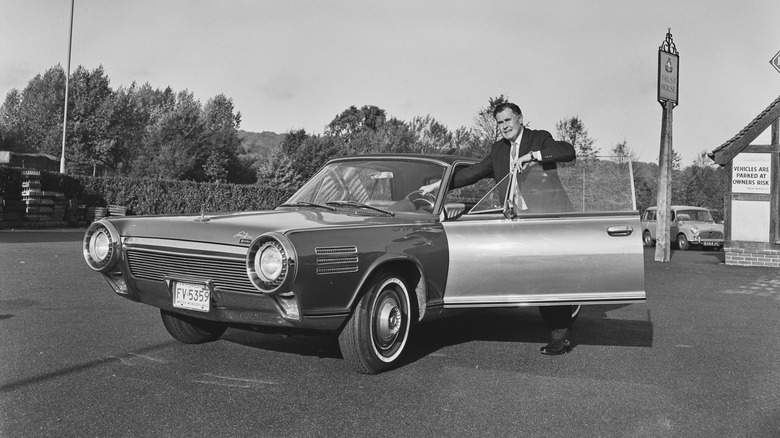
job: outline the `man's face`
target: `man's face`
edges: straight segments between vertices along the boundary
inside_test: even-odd
[[[497,125],[504,138],[510,141],[515,141],[521,132],[522,124],[522,115],[516,114],[512,109],[508,108],[496,114],[496,119]]]

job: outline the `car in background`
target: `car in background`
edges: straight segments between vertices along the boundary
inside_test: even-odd
[[[724,241],[724,234],[723,225],[715,222],[711,213],[707,208],[675,205],[671,207],[669,216],[670,226],[670,240],[675,243],[678,249],[684,251],[690,249],[691,245],[707,248],[723,249]],[[643,244],[648,247],[654,246],[657,239],[657,218],[658,214],[657,207],[649,207],[643,214],[641,219]]]
[[[630,209],[588,210],[587,205],[573,212],[522,211],[514,216],[505,210],[508,177],[497,184],[491,179],[457,190],[448,190],[457,171],[478,161],[473,158],[442,155],[407,155],[377,154],[332,159],[288,200],[270,211],[137,217],[107,217],[90,224],[83,239],[83,257],[90,268],[104,277],[117,296],[158,308],[167,332],[180,342],[194,344],[218,340],[227,328],[313,330],[334,334],[345,361],[360,373],[374,374],[399,365],[411,334],[424,322],[453,311],[490,307],[571,306],[572,316],[577,317],[581,305],[644,303],[644,264],[638,211]],[[584,171],[572,168],[569,174],[575,194],[582,193]],[[592,180],[603,192],[629,184],[600,184],[606,172],[594,171]],[[442,190],[425,196],[418,188],[439,180]],[[539,165],[525,170],[543,178],[550,174]]]

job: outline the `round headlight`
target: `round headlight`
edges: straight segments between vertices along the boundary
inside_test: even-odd
[[[259,275],[267,282],[272,282],[278,279],[282,272],[285,266],[282,251],[276,246],[277,242],[267,242],[259,251],[257,256],[255,258],[255,268]]]
[[[100,272],[105,272],[113,268],[119,260],[119,236],[117,231],[111,223],[99,221],[94,223],[88,228],[83,240],[83,256],[88,265],[94,270]]]
[[[106,260],[110,254],[110,237],[105,229],[102,229],[91,236],[89,246],[90,255],[96,260],[101,262]]]
[[[287,292],[295,274],[295,264],[296,256],[293,246],[287,237],[279,233],[271,232],[258,237],[250,245],[246,260],[247,273],[253,285],[263,293]]]

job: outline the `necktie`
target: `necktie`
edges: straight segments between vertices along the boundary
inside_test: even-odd
[[[505,207],[505,214],[508,213],[513,217],[522,210],[526,210],[527,206],[524,201],[519,189],[519,182],[520,164],[518,158],[518,144],[513,141],[510,151],[510,172],[509,191]]]

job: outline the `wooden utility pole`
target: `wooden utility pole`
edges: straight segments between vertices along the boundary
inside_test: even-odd
[[[665,40],[659,48],[658,55],[658,101],[663,107],[660,151],[659,156],[659,173],[657,193],[657,228],[655,261],[662,262],[670,262],[670,247],[674,236],[670,236],[670,222],[672,163],[673,158],[672,135],[673,108],[678,104],[679,56],[672,38],[671,29],[669,29]]]

